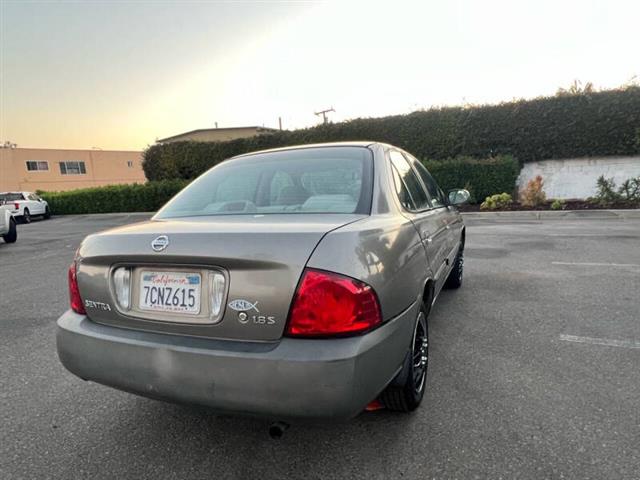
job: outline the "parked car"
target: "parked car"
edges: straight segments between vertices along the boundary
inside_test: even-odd
[[[0,235],[6,243],[12,243],[16,242],[17,238],[17,231],[16,222],[11,213],[11,208],[8,204],[7,206],[1,198],[0,201]]]
[[[428,362],[428,315],[442,287],[458,288],[462,283],[465,227],[455,205],[468,200],[467,190],[455,190],[446,196],[423,165],[406,151],[382,143],[355,142],[276,149],[238,156],[213,167],[178,194],[149,221],[92,234],[83,241],[68,272],[71,308],[57,322],[57,349],[62,364],[78,377],[149,397],[209,406],[216,410],[265,416],[275,420],[310,418],[350,419],[377,398],[389,409],[407,412],[416,408],[424,396]]]
[[[24,223],[30,223],[33,216],[40,216],[45,219],[49,219],[51,215],[48,203],[36,194],[32,192],[0,192],[0,201],[4,200],[5,203],[11,207],[11,214],[16,218]]]

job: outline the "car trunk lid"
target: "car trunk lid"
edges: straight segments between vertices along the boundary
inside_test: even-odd
[[[94,321],[115,326],[169,333],[238,340],[273,341],[282,336],[293,296],[303,269],[314,248],[326,233],[365,216],[355,214],[287,214],[283,215],[237,215],[155,220],[118,228],[88,237],[79,250],[78,282],[88,315]],[[198,277],[201,284],[201,316],[143,311],[139,309],[142,289],[141,282],[144,274],[163,274],[184,272]],[[225,278],[225,292],[220,320],[214,323],[205,315],[210,309],[210,272],[222,272]],[[119,308],[114,290],[113,271],[120,265],[131,269],[131,310]]]

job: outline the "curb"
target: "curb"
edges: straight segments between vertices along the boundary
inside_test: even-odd
[[[631,209],[599,210],[596,209],[592,210],[578,210],[556,211],[549,210],[533,211],[511,211],[489,212],[461,212],[463,218],[471,220],[476,219],[481,220],[485,219],[522,220],[566,220],[589,219],[640,219],[640,209]]]

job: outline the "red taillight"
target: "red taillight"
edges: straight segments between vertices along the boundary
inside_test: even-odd
[[[14,203],[14,208],[15,210],[19,210],[20,206],[19,203]]]
[[[310,269],[306,269],[294,297],[286,332],[289,336],[329,336],[361,333],[378,325],[382,321],[379,304],[376,294],[369,285],[349,277],[333,273]]]
[[[72,310],[77,313],[82,314],[86,314],[86,313],[80,294],[77,281],[77,277],[76,262],[74,261],[69,268],[68,273],[68,278],[70,301],[70,305]]]

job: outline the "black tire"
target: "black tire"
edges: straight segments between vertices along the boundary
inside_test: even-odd
[[[426,309],[422,306],[416,319],[410,354],[400,374],[382,393],[379,399],[387,409],[400,412],[411,412],[419,406],[423,398],[425,390],[428,365],[428,325]]]
[[[45,212],[43,218],[46,219],[50,219],[51,217],[51,213],[49,208],[48,205],[45,209]]]
[[[27,224],[31,223],[31,217],[30,212],[28,208],[25,208],[23,212],[22,219],[22,223]]]
[[[12,218],[10,218],[9,226],[9,230],[7,234],[3,235],[3,238],[6,243],[15,243],[17,239],[17,229],[15,220]]]
[[[451,289],[456,289],[461,287],[463,279],[464,259],[464,243],[461,242],[458,253],[455,260],[453,268],[450,272],[448,277],[444,284],[444,288]]]

